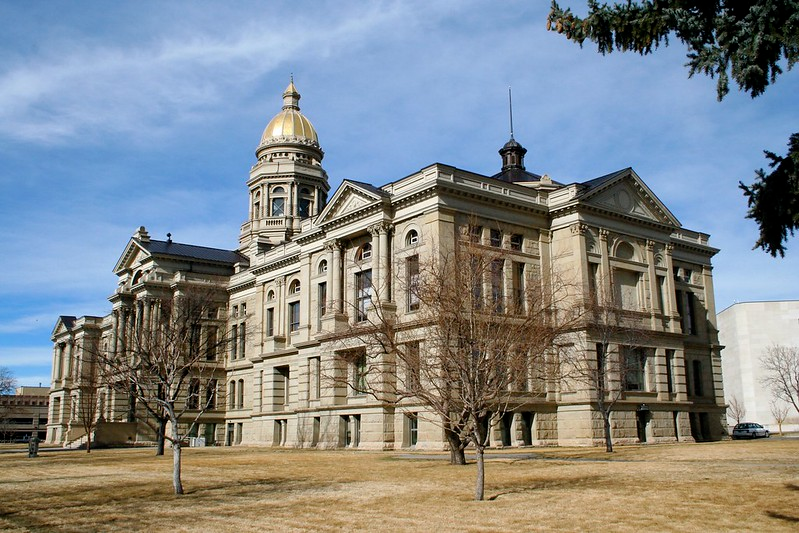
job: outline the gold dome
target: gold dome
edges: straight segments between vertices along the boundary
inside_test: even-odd
[[[281,111],[267,125],[261,138],[260,147],[277,144],[296,143],[319,147],[317,134],[312,124],[300,111],[298,104],[300,97],[292,80],[283,93],[283,99],[284,103]]]

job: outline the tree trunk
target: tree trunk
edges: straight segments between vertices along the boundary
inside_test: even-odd
[[[485,471],[484,464],[484,447],[480,445],[476,446],[477,464],[477,475],[475,491],[475,500],[482,501],[484,498]]]
[[[445,428],[445,434],[450,450],[450,465],[464,465],[466,464],[464,448],[461,445],[461,440],[459,435],[449,428]]]
[[[86,449],[87,453],[90,453],[91,449],[92,442],[91,437],[91,431],[88,431],[86,435],[87,435],[87,442]]]
[[[166,419],[161,419],[158,421],[158,425],[156,429],[157,444],[156,455],[160,456],[164,455],[165,449],[165,436],[166,426],[167,422]]]
[[[181,446],[180,437],[177,424],[177,419],[172,424],[173,429],[172,433],[173,471],[173,485],[175,494],[179,495],[184,494],[184,491],[181,479]]]
[[[611,430],[611,426],[609,418],[609,414],[603,412],[603,421],[605,441],[606,448],[606,452],[613,452],[613,447]]]

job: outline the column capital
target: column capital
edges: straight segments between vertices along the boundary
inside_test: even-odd
[[[577,235],[584,235],[588,230],[588,225],[583,223],[575,223],[570,226],[571,232],[572,234]]]
[[[341,251],[342,247],[342,241],[338,239],[332,239],[324,243],[324,249],[328,252]]]
[[[648,251],[653,252],[655,248],[656,242],[653,240],[647,240],[646,243],[646,247]]]
[[[609,235],[609,231],[607,229],[603,228],[599,228],[598,232],[599,234],[600,240],[608,241],[607,240]]]

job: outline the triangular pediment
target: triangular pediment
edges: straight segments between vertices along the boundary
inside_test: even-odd
[[[133,268],[147,259],[151,257],[151,254],[138,243],[136,239],[131,239],[125,249],[119,260],[114,268],[114,273],[118,275],[122,272]]]
[[[581,203],[592,205],[610,211],[677,227],[681,226],[679,221],[635,173],[631,168],[627,172],[619,173],[614,177],[590,189],[581,197]]]
[[[70,331],[76,319],[74,316],[59,316],[57,321],[52,332],[51,337],[56,337],[61,335]]]
[[[344,216],[351,215],[375,205],[382,203],[384,199],[383,193],[371,186],[365,186],[358,183],[345,180],[342,185],[333,196],[330,201],[320,214],[316,224],[322,224]]]

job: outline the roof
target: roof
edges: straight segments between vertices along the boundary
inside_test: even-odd
[[[586,188],[582,192],[586,192],[597,187],[599,187],[605,183],[611,181],[619,176],[628,172],[633,169],[631,167],[627,167],[627,168],[616,171],[593,179],[579,184]]]
[[[500,172],[492,176],[492,178],[512,183],[525,182],[536,182],[541,180],[541,176],[537,174],[529,172],[522,168],[510,168]]]
[[[67,329],[72,329],[73,325],[76,320],[76,316],[71,316],[61,315],[59,318],[63,324],[64,324]]]
[[[156,240],[143,241],[137,239],[139,245],[151,254],[156,255],[184,258],[228,264],[232,265],[245,260],[245,257],[237,251],[233,251],[222,249],[177,243],[170,240],[166,241]]]
[[[390,197],[390,194],[384,190],[368,183],[349,179],[343,180],[349,182],[378,196],[383,197]]]

